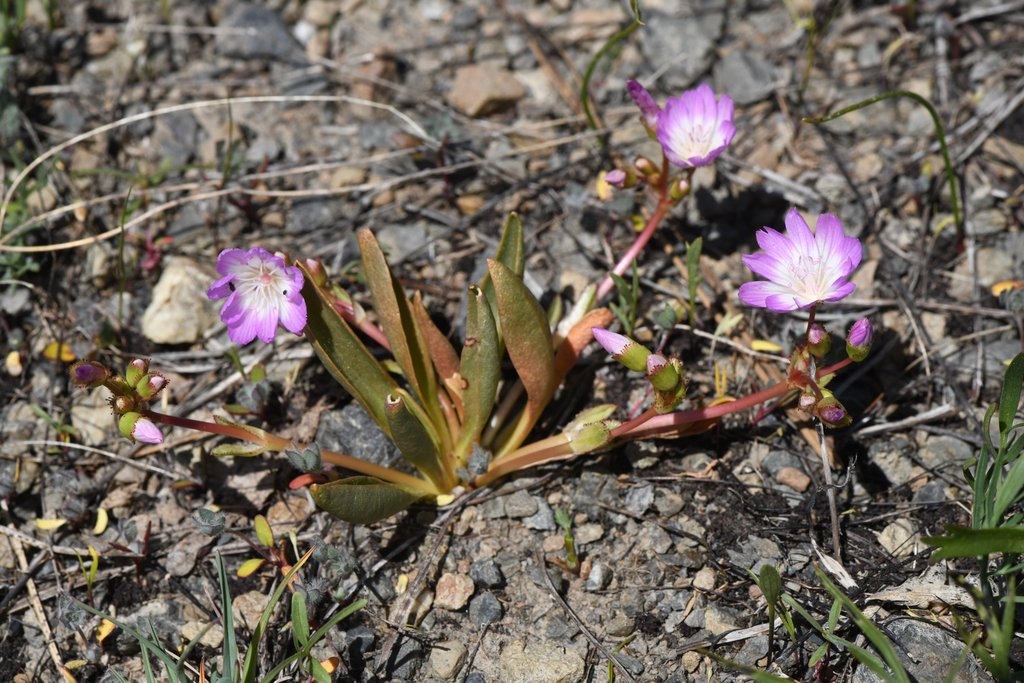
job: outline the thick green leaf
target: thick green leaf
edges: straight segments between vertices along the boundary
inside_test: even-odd
[[[392,439],[405,459],[431,480],[441,490],[449,490],[454,484],[442,459],[444,455],[437,435],[427,416],[406,391],[398,388],[395,393],[387,397],[385,410],[389,423]]]
[[[527,404],[518,423],[507,442],[502,445],[502,453],[517,447],[528,434],[533,425],[552,397],[556,385],[555,359],[551,336],[543,309],[517,275],[502,263],[489,259],[488,268],[493,282],[500,326],[508,354],[527,394]]]
[[[1001,441],[1005,439],[1015,421],[1016,412],[1020,402],[1022,387],[1024,383],[1024,353],[1015,355],[1004,375],[1004,380],[999,403],[999,426]]]
[[[465,383],[463,389],[464,418],[461,431],[455,447],[455,454],[461,459],[468,455],[487,424],[495,403],[498,385],[501,377],[501,349],[495,324],[490,307],[481,289],[473,285],[470,289],[467,303],[466,338],[460,361],[460,373]]]
[[[947,526],[947,535],[935,537],[926,537],[922,539],[926,544],[939,548],[931,557],[935,560],[956,557],[977,557],[997,553],[1024,553],[1024,528],[977,529],[955,526]]]
[[[525,265],[525,253],[523,228],[521,220],[517,214],[512,211],[506,220],[495,259],[507,267],[520,278],[523,276]]]
[[[427,346],[405,294],[391,270],[377,241],[369,230],[360,230],[358,237],[364,271],[380,326],[391,346],[391,351],[418,399],[440,427],[440,411],[437,405],[436,379]]]
[[[311,493],[318,506],[339,518],[354,524],[370,524],[400,512],[424,497],[422,492],[406,488],[371,477],[357,476],[311,487]]]
[[[304,593],[300,590],[293,593],[291,599],[291,619],[294,642],[296,649],[300,649],[309,641],[310,629],[306,601]]]
[[[312,346],[323,364],[330,373],[363,407],[386,433],[388,429],[384,408],[385,398],[397,388],[397,383],[384,370],[333,306],[327,294],[313,282],[312,277],[303,263],[298,263],[306,278],[302,293],[307,305],[307,335]]]

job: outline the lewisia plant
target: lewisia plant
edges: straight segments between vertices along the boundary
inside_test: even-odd
[[[628,337],[608,330],[615,316],[599,304],[608,293],[607,280],[589,287],[563,319],[544,309],[523,282],[526,256],[522,223],[514,213],[506,221],[499,244],[483,278],[468,288],[464,340],[458,346],[432,321],[419,292],[404,291],[371,231],[357,233],[362,269],[371,304],[366,311],[330,279],[319,261],[290,259],[259,247],[226,249],[217,260],[218,279],[207,289],[209,298],[222,301],[221,318],[233,343],[271,342],[280,329],[304,335],[327,370],[393,441],[410,467],[397,470],[309,444],[295,444],[256,426],[219,419],[207,422],[156,412],[150,403],[167,382],[144,361],[133,361],[122,376],[91,360],[72,367],[72,381],[81,386],[106,386],[123,436],[154,444],[164,439],[158,425],[185,427],[232,438],[213,449],[216,455],[249,456],[281,450],[301,472],[292,486],[308,486],[316,503],[334,515],[355,523],[372,523],[420,502],[443,503],[465,491],[489,485],[504,476],[529,467],[597,452],[631,439],[691,435],[711,427],[722,417],[789,394],[800,395],[800,404],[832,423],[842,423],[845,413],[824,386],[833,372],[867,354],[871,326],[859,323],[848,338],[848,357],[818,370],[827,333],[814,327],[815,344],[802,344],[786,381],[742,398],[721,397],[707,403],[691,395],[682,362],[670,355],[649,351]],[[787,217],[788,239],[771,231],[758,235],[764,254],[747,257],[749,267],[769,281],[744,285],[742,300],[778,313],[811,307],[819,302],[836,300],[853,290],[846,280],[859,261],[859,241],[844,236],[837,219],[822,216],[815,236],[794,211]],[[711,162],[733,138],[732,101],[717,97],[706,86],[672,99],[661,110],[643,87],[629,85],[649,130],[663,144],[662,170],[647,176],[658,192],[657,206],[643,231],[647,236],[686,192],[677,192],[697,167]],[[529,437],[574,365],[594,338],[614,358],[650,383],[652,403],[629,420],[616,419],[617,405],[590,406],[553,435],[531,441]],[[633,262],[644,243],[634,243],[616,267]],[[671,181],[670,165],[682,167],[682,180]]]

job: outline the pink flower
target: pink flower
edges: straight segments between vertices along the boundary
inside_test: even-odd
[[[218,257],[217,270],[223,276],[208,288],[208,297],[213,300],[227,298],[221,312],[221,318],[227,326],[230,340],[239,345],[247,344],[257,337],[266,344],[273,340],[279,323],[292,333],[301,334],[306,324],[306,304],[302,297],[303,275],[298,268],[286,265],[284,260],[259,247],[246,250],[230,249],[222,251]]]
[[[847,280],[862,258],[861,242],[857,239],[845,236],[842,225],[837,217],[823,213],[818,219],[815,232],[811,231],[804,219],[794,208],[786,214],[785,221],[787,231],[785,235],[766,227],[756,233],[757,242],[764,252],[744,256],[743,261],[754,273],[768,279],[743,284],[739,290],[739,299],[747,305],[766,308],[778,314],[808,308],[819,302],[840,300],[853,292],[856,286]]]
[[[736,132],[733,122],[734,106],[732,99],[726,94],[717,99],[709,85],[702,84],[695,89],[686,91],[681,96],[669,98],[657,117],[656,136],[670,162],[680,168],[690,168],[710,165],[731,142]]]

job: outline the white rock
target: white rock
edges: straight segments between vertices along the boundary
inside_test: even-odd
[[[142,316],[141,327],[144,336],[155,343],[164,344],[188,344],[198,341],[217,321],[216,304],[207,298],[206,289],[216,279],[216,275],[185,258],[172,258],[168,262],[159,280],[154,288],[152,301]]]

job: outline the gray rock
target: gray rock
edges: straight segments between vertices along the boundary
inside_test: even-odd
[[[724,24],[724,12],[711,11],[697,16],[688,15],[668,17],[658,12],[652,11],[645,14],[645,38],[640,43],[641,51],[654,67],[653,71],[666,70],[658,86],[673,95],[693,84],[694,80],[707,71],[713,57],[714,43],[721,34]]]
[[[351,203],[339,198],[325,198],[317,197],[295,202],[288,213],[285,229],[287,233],[307,235],[313,232],[328,229],[333,231],[331,239],[335,241],[347,238],[351,231],[347,225],[347,221],[353,216],[356,209]]]
[[[910,456],[914,448],[907,439],[901,436],[897,436],[891,439],[881,440],[874,443],[869,447],[868,455],[870,462],[878,467],[892,486],[899,486],[907,483],[914,474],[914,466]]]
[[[500,655],[499,667],[502,674],[504,683],[569,683],[582,680],[584,673],[584,660],[576,651],[566,649],[550,642],[528,643],[521,641],[512,641],[505,646]]]
[[[644,514],[654,502],[655,496],[653,484],[648,483],[643,483],[629,488],[625,498],[625,508],[633,514],[639,516]]]
[[[213,327],[217,320],[216,304],[207,298],[206,290],[217,276],[190,259],[179,257],[168,259],[163,272],[153,290],[152,300],[141,317],[141,331],[146,338],[158,344],[190,344],[199,340]]]
[[[932,468],[948,471],[959,471],[965,461],[974,456],[974,448],[962,440],[946,435],[932,435],[927,438],[920,452],[920,457],[924,464]]]
[[[176,112],[159,117],[155,122],[150,141],[155,155],[158,160],[167,162],[174,166],[183,166],[191,160],[197,149],[198,123],[190,112]]]
[[[391,662],[391,680],[420,680],[417,674],[423,662],[423,649],[418,640],[411,638],[403,638],[400,642]]]
[[[216,38],[216,49],[219,54],[238,59],[264,59],[296,63],[306,63],[306,57],[303,49],[277,13],[263,6],[239,1],[228,9],[221,21],[219,27],[226,30],[218,32]]]
[[[474,561],[469,570],[469,575],[477,586],[489,588],[497,588],[503,586],[505,582],[505,578],[498,563],[494,559],[488,558]]]
[[[538,507],[537,512],[523,519],[524,526],[529,529],[543,531],[553,531],[557,529],[553,511],[546,501],[537,498],[537,503]]]
[[[964,650],[965,644],[943,629],[928,623],[909,618],[902,618],[891,621],[885,630],[886,635],[891,639],[901,662],[914,681],[952,681],[956,683],[989,683],[992,679],[973,656],[969,655],[958,672],[949,678]],[[853,683],[879,683],[884,680],[863,666],[859,666],[854,672],[852,678]]]
[[[505,514],[510,518],[516,519],[528,517],[537,513],[539,508],[537,500],[524,489],[521,489],[504,498],[505,508]]]
[[[495,623],[501,620],[503,613],[503,608],[501,604],[493,594],[489,592],[484,592],[471,599],[469,607],[469,614],[471,622],[480,627]]]
[[[750,105],[768,97],[775,89],[777,77],[775,70],[763,55],[752,51],[735,49],[727,54],[715,64],[714,75],[718,89],[729,94],[737,105]]]
[[[325,412],[321,415],[315,441],[321,448],[343,452],[368,461],[389,466],[401,459],[399,451],[380,428],[358,404],[352,402],[339,410]]]

